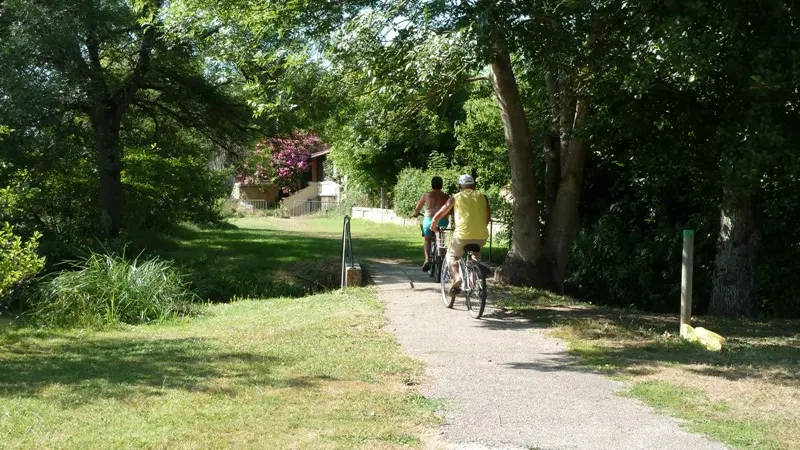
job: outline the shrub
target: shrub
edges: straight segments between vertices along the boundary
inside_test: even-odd
[[[208,157],[200,150],[196,150],[172,157],[165,157],[158,152],[166,151],[159,148],[144,148],[128,147],[125,154],[126,169],[123,175],[126,208],[125,215],[125,229],[147,231],[168,229],[176,223],[184,221],[207,222],[219,219],[219,199],[228,197],[231,188],[224,183],[231,174],[221,170],[214,170],[208,167]]]
[[[397,183],[394,190],[394,209],[397,214],[401,216],[409,216],[413,214],[414,208],[422,195],[429,190],[432,177],[439,176],[443,178],[444,184],[443,191],[449,194],[455,194],[458,190],[457,182],[459,174],[458,170],[453,168],[448,169],[431,167],[427,170],[423,170],[415,168],[407,168],[400,172]],[[434,154],[431,159],[432,163],[439,163],[439,158]]]
[[[17,287],[33,278],[44,266],[45,258],[37,256],[36,252],[40,235],[36,232],[29,240],[25,241],[19,236],[14,234],[13,228],[6,222],[0,229],[0,303]]]
[[[89,327],[98,328],[123,324],[137,324],[164,320],[189,313],[195,296],[189,292],[182,278],[174,269],[170,263],[156,258],[142,262],[137,259],[131,262],[120,256],[92,253],[84,260],[73,265],[75,270],[61,272],[42,284],[39,294],[31,304],[31,315],[34,322],[40,325],[58,327]]]

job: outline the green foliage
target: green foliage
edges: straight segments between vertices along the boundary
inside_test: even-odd
[[[225,182],[232,174],[226,170],[213,170],[208,167],[210,149],[197,143],[194,148],[187,143],[187,147],[175,157],[163,157],[169,151],[169,147],[131,148],[127,149],[125,160],[127,168],[123,175],[123,180],[127,195],[128,213],[126,217],[126,228],[132,230],[143,230],[164,229],[180,221],[208,222],[218,219],[218,200],[230,194],[230,188]]]
[[[31,319],[38,325],[52,327],[81,327],[100,328],[125,324],[138,324],[159,321],[190,313],[195,296],[189,292],[185,283],[169,262],[155,258],[143,261],[136,259],[130,261],[121,256],[93,253],[84,260],[73,264],[72,270],[64,271],[42,281],[39,294],[31,299]]]
[[[14,234],[14,229],[6,221],[0,229],[0,303],[17,287],[33,278],[44,266],[46,259],[38,256],[36,252],[40,235],[36,233],[29,239],[25,241],[19,236]]]
[[[394,210],[398,215],[406,217],[411,216],[417,203],[423,194],[431,189],[431,179],[435,176],[441,177],[444,182],[443,191],[451,195],[458,192],[457,180],[460,174],[457,168],[445,168],[446,161],[441,154],[433,154],[430,160],[430,167],[426,170],[407,168],[400,172],[393,192],[394,196]]]
[[[230,65],[220,64],[219,55],[213,55],[204,40],[220,30],[205,27],[205,39],[181,29],[173,22],[179,3],[147,0],[73,3],[56,0],[37,2],[14,0],[0,5],[0,27],[5,37],[0,44],[0,54],[10,55],[0,80],[0,96],[8,100],[0,114],[0,121],[19,131],[7,137],[0,152],[0,158],[31,174],[30,185],[40,191],[25,209],[26,220],[37,224],[46,241],[80,240],[106,228],[100,211],[108,215],[108,203],[97,199],[122,197],[127,218],[116,217],[114,235],[120,227],[148,226],[153,219],[166,223],[208,213],[209,186],[222,159],[251,138],[252,114],[241,95],[242,78],[226,78]],[[13,175],[0,169],[0,185],[10,184]],[[183,192],[171,192],[170,180],[184,183]],[[120,177],[129,181],[127,187],[118,189]]]

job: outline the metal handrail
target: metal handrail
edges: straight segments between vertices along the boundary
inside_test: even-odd
[[[350,266],[354,266],[354,257],[352,249],[351,226],[351,220],[350,216],[345,216],[343,221],[342,244],[342,262],[341,285],[342,290],[346,287],[346,272],[348,257],[349,253],[349,258]]]

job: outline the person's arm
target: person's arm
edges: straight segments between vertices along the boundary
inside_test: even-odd
[[[427,194],[428,193],[426,193],[422,195],[415,208],[414,217],[418,217],[420,215],[420,211],[423,206],[424,206]]]
[[[442,208],[439,209],[432,219],[431,230],[434,232],[438,231],[438,224],[440,220],[448,215],[453,208],[455,200],[454,197],[450,197]]]

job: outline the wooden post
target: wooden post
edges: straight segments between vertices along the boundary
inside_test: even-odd
[[[694,230],[683,230],[682,274],[681,285],[681,312],[680,319],[681,331],[683,331],[683,325],[690,325],[692,312],[692,291],[693,271],[694,237]]]

